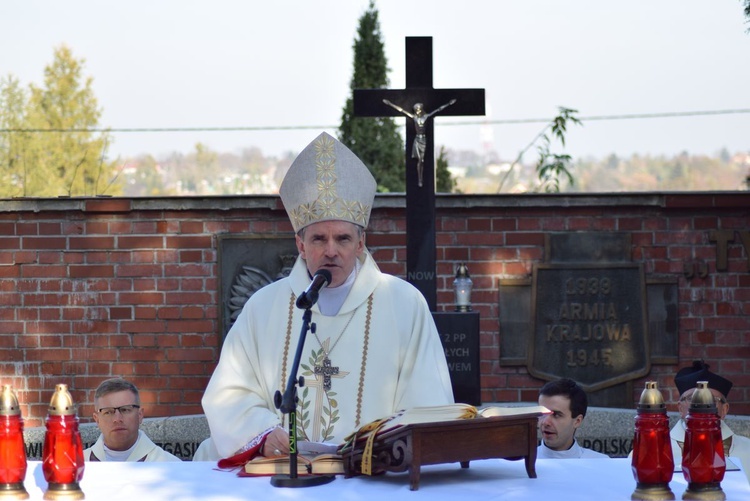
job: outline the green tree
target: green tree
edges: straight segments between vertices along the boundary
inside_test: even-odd
[[[453,179],[448,169],[448,161],[444,146],[441,146],[439,155],[436,161],[436,192],[445,192],[449,193],[453,192],[456,186],[456,180]]]
[[[377,182],[379,192],[404,192],[406,188],[404,146],[403,140],[393,119],[386,117],[355,117],[353,111],[353,92],[345,104],[339,129],[339,140],[348,147],[367,165]],[[371,0],[367,10],[359,20],[358,32],[354,42],[354,71],[350,85],[350,89],[365,88],[384,88],[388,86],[387,65],[378,18],[378,12]]]
[[[8,134],[19,134],[17,139],[3,141],[3,144],[11,144],[13,153],[5,164],[9,166],[11,161],[16,183],[14,187],[17,195],[38,197],[71,196],[89,196],[101,194],[119,194],[122,187],[114,183],[116,178],[115,163],[104,160],[110,139],[107,133],[96,136],[92,130],[97,128],[101,113],[92,89],[92,77],[83,78],[84,59],[76,60],[70,49],[64,45],[55,49],[53,62],[44,69],[44,86],[30,85],[30,93],[21,113],[18,107],[18,87],[11,84],[3,87],[4,97],[3,107],[4,123],[11,121],[16,125]]]
[[[0,134],[0,197],[12,197],[21,195],[24,184],[25,173],[26,169],[24,152],[28,138],[28,133],[16,132],[24,127],[25,116],[26,96],[17,79],[9,76],[0,81]]]

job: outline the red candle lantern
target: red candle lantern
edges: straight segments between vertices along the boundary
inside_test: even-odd
[[[641,395],[637,409],[631,466],[637,485],[636,489],[631,498],[635,500],[675,500],[669,485],[673,475],[674,463],[669,433],[669,422],[665,403],[655,381],[650,381],[645,383],[645,388]]]
[[[726,471],[726,463],[723,446],[720,421],[713,395],[708,387],[708,381],[699,381],[692,397],[686,421],[686,427],[682,463],[682,469],[685,479],[688,483],[688,487],[683,495],[683,499],[720,500],[727,499],[720,485]]]
[[[28,499],[29,495],[23,484],[27,470],[27,463],[23,433],[23,422],[17,398],[10,385],[4,385],[0,397],[0,500],[15,500]]]
[[[83,448],[77,420],[76,409],[66,384],[58,384],[50,403],[46,424],[45,440],[43,447],[43,470],[44,476],[48,483],[48,488],[44,496],[44,500],[81,500],[85,497],[78,483],[83,478],[84,466]]]

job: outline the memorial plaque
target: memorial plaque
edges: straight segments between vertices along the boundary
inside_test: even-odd
[[[479,321],[480,317],[478,312],[433,312],[433,316],[442,342],[448,364],[455,401],[474,405],[481,405],[481,392],[479,344]]]
[[[499,303],[500,364],[504,366],[527,366],[529,340],[531,328],[531,311],[532,291],[531,278],[527,279],[500,279],[499,284]],[[672,365],[678,363],[678,281],[653,279],[646,278],[646,284],[648,311],[650,351],[651,364]],[[626,398],[630,399],[630,392],[625,392]]]
[[[549,380],[566,377],[576,380],[587,391],[595,391],[647,375],[650,369],[647,310],[644,273],[641,265],[626,263],[612,265],[536,265],[533,272],[532,289],[532,334],[529,344],[529,372],[536,377]]]
[[[219,288],[220,304],[220,345],[224,339],[239,312],[252,294],[264,286],[289,274],[298,253],[294,238],[265,235],[219,235],[218,240]]]

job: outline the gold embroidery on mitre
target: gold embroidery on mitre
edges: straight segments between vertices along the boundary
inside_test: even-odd
[[[341,219],[351,221],[362,226],[366,226],[367,220],[371,207],[356,200],[346,200],[339,197],[338,192],[338,177],[336,173],[336,157],[334,148],[335,142],[329,136],[321,136],[315,143],[316,186],[318,193],[316,200],[299,206],[289,211],[294,228],[301,228],[320,219]]]
[[[318,158],[329,157],[333,156],[334,147],[335,143],[331,137],[324,135],[322,135],[318,141],[316,141],[315,147],[317,154],[316,154]]]
[[[292,165],[293,173],[285,177],[280,190],[281,196],[295,232],[308,225],[321,221],[338,220],[349,221],[366,228],[369,220],[373,197],[376,190],[376,183],[366,166],[349,150],[328,134],[323,133],[311,143]],[[296,189],[298,184],[305,184],[300,189]]]

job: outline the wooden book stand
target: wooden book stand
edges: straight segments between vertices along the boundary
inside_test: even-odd
[[[427,423],[415,423],[382,432],[375,439],[372,457],[373,473],[409,471],[410,490],[418,490],[421,466],[426,465],[460,462],[462,468],[469,468],[469,461],[493,458],[524,459],[527,473],[530,478],[536,478],[535,466],[537,445],[537,422],[541,412],[508,416],[484,417]],[[342,452],[346,479],[360,474],[364,445],[364,439]]]

